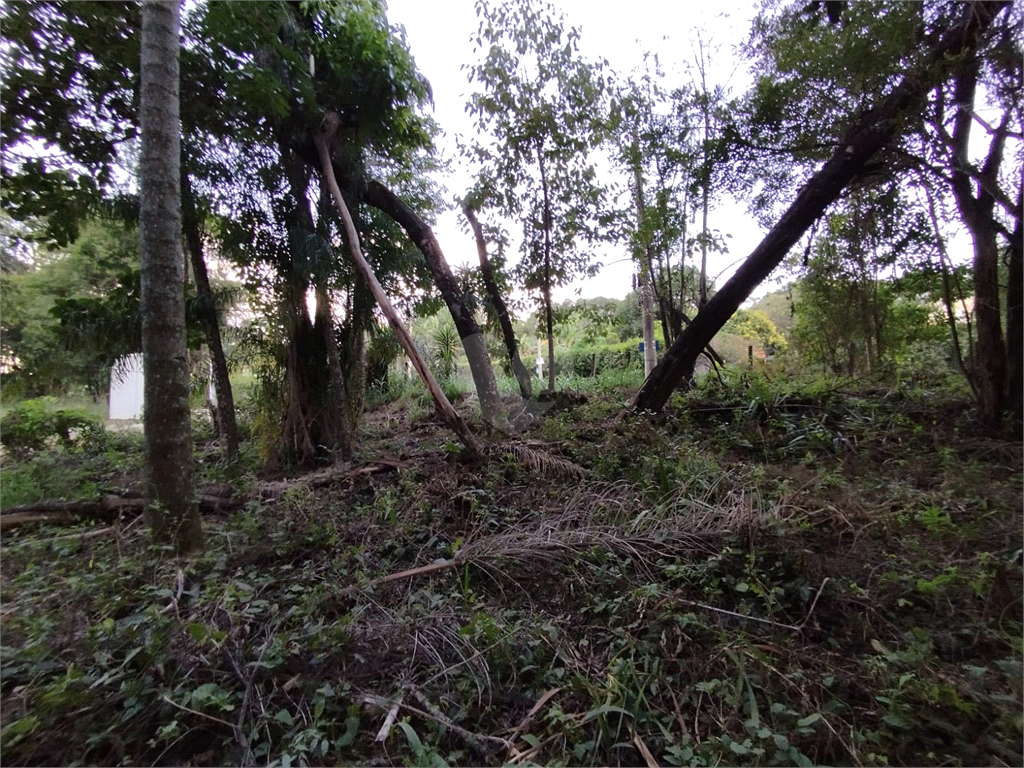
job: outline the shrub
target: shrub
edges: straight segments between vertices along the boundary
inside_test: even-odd
[[[632,339],[616,344],[575,347],[560,354],[556,351],[556,372],[568,376],[584,377],[599,376],[606,371],[615,370],[625,370],[638,367],[642,370],[643,364],[643,354],[639,349],[639,339]]]
[[[93,447],[105,432],[99,420],[84,411],[65,409],[51,410],[48,399],[32,399],[18,403],[0,422],[0,442],[11,455],[19,459],[27,458],[46,447],[55,440],[66,450]]]

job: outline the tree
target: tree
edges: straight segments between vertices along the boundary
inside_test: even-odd
[[[781,262],[791,248],[854,178],[866,172],[876,153],[885,148],[903,131],[907,112],[920,111],[926,94],[947,76],[949,60],[975,49],[983,35],[1007,4],[979,2],[964,8],[957,19],[944,30],[933,45],[879,103],[860,114],[826,163],[804,186],[781,218],[735,273],[699,313],[688,327],[675,341],[663,360],[641,388],[633,402],[633,408],[640,410],[660,410],[680,381],[690,380],[697,355],[749,295]]]
[[[447,423],[459,436],[468,450],[478,458],[481,454],[481,446],[435,381],[412,338],[402,323],[400,317],[389,300],[361,251],[358,234],[334,174],[331,153],[327,144],[337,130],[340,119],[336,113],[327,113],[321,126],[321,132],[313,135],[318,151],[325,180],[335,203],[342,217],[351,257],[363,279],[369,285],[375,299],[388,320],[398,340],[414,365],[435,402],[438,410]]]
[[[1008,329],[1008,338],[1003,337],[1000,305],[998,236],[1001,225],[995,216],[997,200],[1002,197],[1010,214],[1016,219],[1017,243],[1006,227],[1001,228],[1008,240],[1011,259],[1017,262],[1016,273],[1020,274],[1020,244],[1021,210],[1016,210],[1000,187],[1000,171],[1007,136],[1016,112],[1018,117],[1016,128],[1020,133],[1019,105],[1006,104],[998,125],[989,127],[990,143],[980,169],[974,166],[969,156],[970,136],[975,119],[975,103],[982,65],[982,55],[972,51],[958,66],[954,78],[951,105],[952,132],[947,131],[940,99],[936,101],[939,111],[933,122],[945,145],[950,184],[958,209],[973,241],[974,310],[977,330],[978,378],[979,404],[983,422],[993,430],[998,428],[1011,393],[1008,389],[1012,374],[1008,375],[1007,344],[1019,340],[1020,307],[1019,288],[1010,302],[1017,314],[1010,316],[1019,324],[1016,330]],[[1020,44],[1016,47],[1017,71],[1015,79],[1020,85]],[[1024,180],[1018,179],[1018,201]],[[1019,349],[1014,362],[1020,367]],[[1022,393],[1018,390],[1015,394],[1019,401]],[[1019,402],[1013,408],[1020,413]]]
[[[155,541],[173,544],[176,555],[185,555],[203,546],[203,536],[192,484],[192,450],[190,426],[189,383],[186,353],[183,263],[181,251],[179,73],[180,29],[179,2],[150,0],[143,4],[142,26],[140,123],[141,135],[140,195],[140,245],[142,268],[142,334],[145,382],[144,388],[148,502],[145,513]]]
[[[522,362],[519,352],[519,346],[515,334],[510,313],[505,302],[487,251],[487,245],[483,229],[470,202],[464,202],[462,207],[464,214],[472,229],[477,248],[482,278],[491,308],[498,320],[511,368],[519,386],[521,395],[525,399],[530,399],[532,395],[532,386],[530,374]]]
[[[477,391],[484,422],[503,426],[506,421],[487,347],[471,307],[465,299],[431,228],[391,191],[374,179],[367,184],[364,194],[365,201],[383,211],[400,223],[420,250],[448,307],[468,360]]]
[[[755,309],[739,309],[730,319],[723,328],[723,332],[734,334],[754,343],[768,355],[775,355],[785,351],[787,344],[785,337],[783,337],[769,317],[762,311]]]
[[[494,204],[503,216],[521,221],[524,234],[519,272],[527,289],[540,290],[548,341],[548,387],[554,391],[554,324],[551,289],[592,271],[589,255],[583,247],[601,237],[598,229],[603,217],[603,190],[597,185],[592,153],[601,142],[605,120],[606,91],[602,65],[585,62],[578,54],[579,31],[574,28],[567,30],[548,4],[537,7],[531,0],[510,0],[495,7],[482,3],[477,5],[480,22],[476,43],[485,53],[482,61],[470,68],[470,78],[483,89],[471,96],[468,109],[475,116],[477,128],[493,136],[493,143],[474,143],[467,155],[482,166],[477,187],[483,199]]]
[[[922,103],[921,118],[908,123],[902,137],[880,153],[863,178],[865,183],[878,183],[909,171],[930,177],[929,189],[941,209],[941,187],[951,194],[974,244],[976,357],[966,368],[974,370],[982,421],[995,430],[1005,405],[1024,400],[1024,394],[1010,396],[1008,366],[1020,366],[1017,345],[1009,344],[1011,329],[1002,334],[997,263],[1000,239],[1006,241],[1011,262],[1015,251],[1012,231],[1020,217],[1013,192],[1021,186],[1019,167],[1007,168],[1007,143],[1020,142],[1019,92],[1022,84],[1019,7],[1011,7],[996,23],[979,46],[950,65],[953,77],[936,82]],[[751,41],[765,73],[749,103],[755,144],[774,144],[774,156],[759,146],[760,164],[773,170],[762,190],[777,198],[793,168],[807,169],[807,163],[842,140],[852,117],[863,104],[876,100],[891,87],[896,72],[906,69],[962,7],[949,3],[914,4],[869,2],[843,5],[834,23],[821,22],[821,4],[794,5],[760,18]],[[981,129],[988,133],[987,148],[979,155],[971,152],[971,134]],[[1013,281],[1007,295],[1014,307],[1021,305]],[[998,119],[981,119],[980,110],[1000,112]],[[786,137],[780,142],[771,141],[769,133]]]
[[[220,320],[208,274],[204,252],[203,235],[199,214],[188,173],[183,173],[182,178],[182,202],[185,239],[189,254],[197,295],[197,313],[202,324],[210,352],[212,375],[217,401],[217,406],[214,413],[214,429],[225,438],[227,456],[231,461],[237,456],[240,437],[237,426],[233,394],[230,382],[227,361],[220,335]]]
[[[83,386],[95,400],[106,391],[111,365],[123,354],[140,351],[138,323],[138,232],[117,222],[98,220],[79,226],[80,237],[67,248],[35,247],[26,252],[16,269],[0,273],[4,308],[0,320],[0,351],[8,367],[4,375],[4,390],[31,396],[67,393],[69,387]]]
[[[136,173],[134,150],[139,128],[136,93],[139,76],[140,7],[132,2],[16,4],[5,11],[4,26],[8,51],[6,117],[2,129],[4,185],[10,208],[16,217],[44,216],[47,240],[60,246],[76,240],[83,223],[99,215],[137,222],[137,191],[132,186]],[[231,455],[237,447],[237,429],[215,307],[217,299],[207,279],[200,234],[201,224],[192,213],[197,205],[191,192],[190,163],[185,162],[182,177],[185,194],[184,225],[196,281],[199,307],[212,357],[220,418]],[[207,112],[187,107],[200,103],[209,106],[210,98],[197,99],[190,87],[182,130],[191,136],[196,132],[196,116]],[[186,81],[194,82],[197,60],[185,54]],[[45,145],[43,156],[28,148],[31,141]]]
[[[263,304],[274,319],[265,332],[264,392],[274,404],[268,411],[284,416],[268,458],[281,463],[301,464],[350,455],[362,398],[365,336],[376,324],[373,314],[375,300],[366,276],[340,250],[354,245],[332,196],[314,137],[325,114],[337,114],[340,128],[329,140],[330,165],[373,272],[385,294],[411,305],[416,293],[429,288],[430,267],[443,276],[448,269],[426,218],[437,204],[436,193],[422,180],[429,165],[434,124],[419,111],[429,95],[429,86],[417,71],[400,31],[388,24],[382,3],[349,4],[325,1],[307,4],[271,3],[245,8],[226,3],[206,6],[191,21],[196,54],[212,72],[205,82],[224,83],[220,113],[229,117],[206,129],[227,147],[226,158],[202,182],[215,210],[222,213],[219,224],[226,251],[241,266],[255,295],[266,294],[269,283],[277,300]],[[317,296],[315,317],[305,310],[308,295]],[[226,165],[231,179],[227,184],[221,175]]]

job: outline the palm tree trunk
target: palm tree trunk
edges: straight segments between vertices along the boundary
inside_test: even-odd
[[[179,100],[180,3],[149,0],[142,5],[141,90],[140,228],[142,328],[144,365],[144,422],[147,460],[147,496],[146,517],[155,542],[173,544],[176,554],[183,555],[202,547],[203,535],[192,482],[192,445],[190,427],[189,384],[186,349],[183,260],[181,246],[180,125]]]

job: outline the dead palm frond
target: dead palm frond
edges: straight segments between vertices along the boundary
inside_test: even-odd
[[[507,442],[489,446],[488,453],[492,456],[504,456],[511,455],[519,463],[534,470],[547,477],[580,479],[587,475],[588,471],[579,465],[541,450],[516,442]]]

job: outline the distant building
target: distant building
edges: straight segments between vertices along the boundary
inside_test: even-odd
[[[109,420],[140,420],[143,415],[143,393],[144,389],[143,366],[143,358],[141,354],[132,354],[120,359],[111,370],[111,376],[109,402]]]

